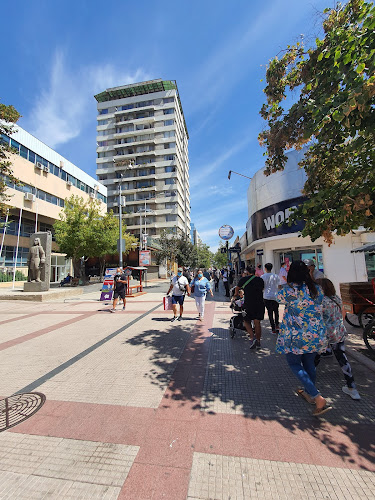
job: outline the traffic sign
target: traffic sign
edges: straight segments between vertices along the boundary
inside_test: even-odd
[[[234,233],[234,229],[230,226],[228,225],[224,225],[220,227],[219,232],[219,237],[224,240],[229,240],[233,237]]]

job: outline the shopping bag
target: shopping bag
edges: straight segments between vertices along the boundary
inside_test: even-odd
[[[163,302],[164,310],[173,310],[172,301],[172,297],[168,296],[164,296],[166,297],[163,297]]]

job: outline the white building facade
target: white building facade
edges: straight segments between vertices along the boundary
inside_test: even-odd
[[[303,202],[302,190],[306,177],[305,171],[298,166],[303,156],[303,151],[293,151],[287,154],[288,160],[284,170],[265,177],[262,169],[256,172],[251,181],[247,192],[248,204],[248,216],[247,231],[241,238],[241,260],[247,264],[262,265],[270,261],[274,266],[274,271],[279,272],[281,262],[289,264],[294,260],[314,259],[316,265],[334,284],[338,292],[340,283],[366,281],[375,276],[375,263],[373,257],[364,253],[352,253],[351,250],[360,247],[364,244],[375,241],[375,233],[368,232],[360,229],[343,237],[339,236],[334,236],[334,242],[330,247],[321,237],[313,242],[309,237],[302,237],[300,232],[303,228],[303,223],[291,226],[286,223],[292,210]]]
[[[98,113],[97,132],[97,178],[108,188],[108,210],[112,209],[115,213],[119,214],[119,184],[121,184],[123,218],[129,232],[139,235],[146,232],[150,236],[157,238],[163,229],[190,237],[190,198],[188,148],[188,134],[176,81],[153,80],[148,82],[144,82],[108,89],[96,96]]]

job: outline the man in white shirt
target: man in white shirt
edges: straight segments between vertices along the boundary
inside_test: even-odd
[[[167,295],[172,291],[172,303],[174,316],[171,321],[173,322],[177,320],[181,322],[183,311],[183,305],[186,292],[190,296],[191,291],[188,280],[183,274],[183,268],[178,268],[177,276],[174,276],[171,280],[170,286]],[[178,303],[180,307],[180,314],[177,318],[177,307]]]
[[[317,281],[319,279],[324,278],[324,274],[318,269],[316,269],[316,266],[314,260],[310,259],[305,259],[303,262],[305,263],[309,270],[310,275],[313,280],[313,281]]]
[[[276,299],[279,287],[280,281],[279,276],[271,272],[273,267],[272,263],[268,263],[264,266],[266,271],[261,277],[264,282],[264,286],[263,295],[264,301],[268,314],[269,320],[271,325],[272,333],[277,334],[279,331],[279,305]]]
[[[280,285],[284,286],[283,285],[287,284],[287,275],[288,273],[286,267],[286,263],[282,261],[281,266],[279,273],[279,277]]]
[[[229,280],[228,271],[225,267],[224,270],[222,274],[222,278],[225,289],[225,296],[228,297],[230,296],[229,289],[229,283],[228,278]]]

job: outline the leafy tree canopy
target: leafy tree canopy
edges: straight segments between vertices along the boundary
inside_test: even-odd
[[[227,253],[223,253],[222,254],[221,249],[226,247],[226,244],[221,240],[219,243],[219,247],[215,254],[213,256],[213,263],[216,267],[220,269],[228,265],[228,255]]]
[[[375,121],[375,77],[374,73],[375,57],[375,4],[360,0],[349,0],[344,6],[339,4],[333,9],[325,9],[323,23],[324,37],[316,40],[315,46],[308,48],[301,42],[287,47],[282,56],[272,59],[267,67],[265,92],[267,99],[259,114],[267,121],[268,128],[259,135],[259,142],[267,148],[266,175],[283,169],[287,159],[285,152],[292,148],[299,150],[307,144],[308,149],[299,165],[305,169],[307,178],[303,191],[308,200],[293,214],[293,220],[304,219],[306,224],[302,234],[314,240],[322,235],[329,244],[333,241],[333,232],[344,235],[361,226],[375,231],[375,153],[374,149]],[[281,104],[289,96],[294,97],[294,103],[285,111]]]
[[[177,235],[169,230],[163,230],[158,240],[161,250],[158,250],[157,256],[157,260],[159,264],[166,259],[171,263],[176,262],[180,266],[184,266],[193,268],[200,267],[210,267],[212,263],[212,253],[207,245],[202,244],[198,247],[193,245],[186,235]]]
[[[17,184],[20,182],[13,176],[12,165],[8,155],[13,151],[11,147],[5,143],[0,139],[0,213],[4,214],[7,208],[5,202],[9,201],[10,199],[6,192],[7,187],[3,176],[8,176],[12,182]],[[13,125],[17,122],[20,117],[20,115],[14,107],[10,105],[8,106],[0,103],[0,135],[3,134],[10,136],[13,131]]]

